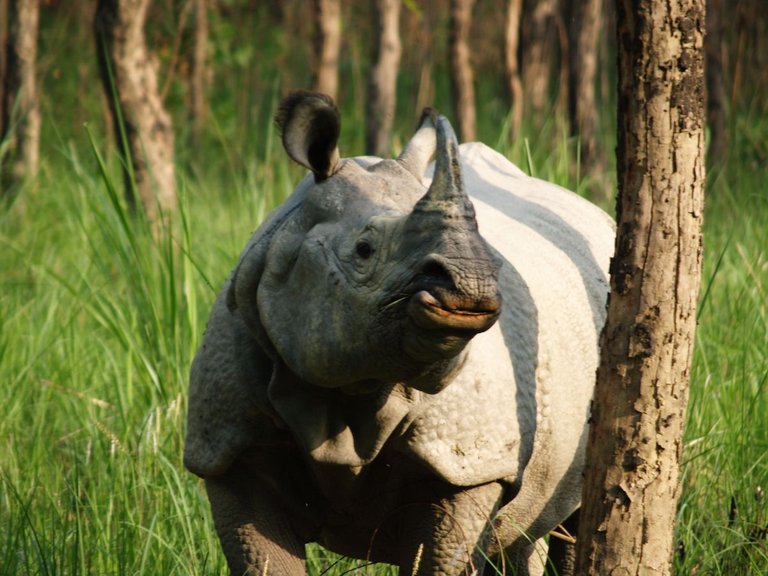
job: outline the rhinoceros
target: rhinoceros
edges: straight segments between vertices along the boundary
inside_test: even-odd
[[[499,570],[520,574],[542,574],[541,550],[548,533],[579,507],[588,417],[608,288],[607,271],[616,227],[606,213],[570,191],[527,176],[500,154],[477,142],[459,146],[448,119],[427,108],[415,134],[395,160],[369,157],[340,158],[337,145],[341,120],[332,99],[303,91],[283,100],[276,118],[288,156],[311,172],[253,234],[214,304],[203,341],[191,367],[185,466],[204,480],[217,532],[232,575],[304,574],[306,543],[315,542],[342,555],[400,566],[400,574],[471,574]]]

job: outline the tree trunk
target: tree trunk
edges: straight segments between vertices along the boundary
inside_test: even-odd
[[[314,90],[328,95],[337,101],[338,91],[338,67],[341,38],[341,11],[340,0],[314,0],[316,28],[315,39],[316,66],[314,84]]]
[[[710,132],[710,139],[708,155],[711,164],[723,164],[728,147],[728,136],[725,117],[726,113],[726,95],[725,82],[723,74],[722,16],[722,0],[707,0],[707,6],[705,47],[706,51],[706,67],[705,72],[707,92],[707,121]]]
[[[8,0],[0,0],[0,145],[2,145],[3,139],[5,132],[5,90],[7,63],[8,41],[8,19],[9,13],[8,4]],[[2,190],[2,186],[0,183],[0,194]],[[2,158],[0,154],[0,163]]]
[[[598,112],[595,95],[598,52],[598,39],[601,31],[602,9],[603,0],[584,0],[573,3],[569,27],[569,52],[568,111],[571,134],[578,137],[580,142],[580,158],[583,172],[591,173],[597,165],[597,148]]]
[[[450,9],[449,63],[455,113],[459,129],[459,136],[462,141],[474,141],[476,137],[476,115],[475,111],[474,78],[470,57],[470,50],[468,42],[471,29],[473,0],[451,0]]]
[[[119,149],[123,159],[125,191],[131,208],[136,208],[135,189],[150,223],[158,223],[161,214],[168,215],[176,209],[176,201],[174,163],[174,136],[170,116],[164,108],[158,92],[156,64],[146,44],[144,26],[150,0],[99,0],[94,24],[101,77],[109,101]]]
[[[523,28],[523,43],[522,71],[526,102],[530,105],[533,112],[540,116],[549,103],[549,97],[556,28],[555,27],[555,12],[557,5],[557,0],[531,0],[525,2],[523,20],[525,24]]]
[[[704,0],[646,0],[617,3],[619,54],[618,162],[619,192],[616,252],[611,264],[611,288],[606,325],[601,336],[601,358],[592,410],[578,544],[578,574],[670,574],[678,481],[700,281],[704,171],[704,89],[703,60]]]
[[[405,15],[410,21],[410,34],[406,33],[407,37],[418,37],[419,40],[405,56],[412,58],[414,74],[418,76],[418,87],[415,101],[413,105],[414,121],[425,107],[434,105],[435,99],[434,67],[436,32],[440,27],[436,24],[437,16],[436,11],[428,9],[430,5],[426,5],[426,9],[419,14],[410,9],[405,11]]]
[[[38,170],[41,121],[36,83],[36,59],[39,13],[39,0],[10,0],[8,13],[7,48],[4,75],[4,83],[1,120],[2,131],[0,139],[7,151],[0,152],[0,191],[4,193],[12,187],[26,180],[35,178]]]
[[[195,19],[193,49],[191,60],[190,96],[189,104],[192,128],[191,133],[192,144],[195,149],[199,149],[201,142],[201,134],[205,120],[206,110],[206,85],[208,38],[208,25],[207,0],[195,0]]]
[[[509,138],[511,143],[519,134],[521,129],[524,105],[523,96],[523,90],[518,62],[518,50],[519,46],[522,8],[522,0],[508,0],[506,13],[505,34],[505,69],[510,105],[510,115]]]
[[[399,32],[400,0],[374,0],[374,11],[376,15],[377,38],[373,60],[375,64],[371,70],[369,81],[369,95],[367,103],[366,123],[366,153],[380,157],[389,157],[389,144],[396,107],[396,95],[397,77],[401,53],[401,45]]]

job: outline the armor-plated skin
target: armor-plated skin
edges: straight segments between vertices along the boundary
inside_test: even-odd
[[[205,480],[216,525],[232,574],[302,574],[305,542],[315,542],[346,555],[399,565],[403,574],[427,574],[460,574],[482,569],[486,555],[504,551],[519,575],[543,572],[534,544],[578,508],[588,412],[597,363],[598,336],[604,322],[608,263],[613,247],[614,226],[607,214],[567,190],[526,176],[501,156],[480,144],[458,146],[447,120],[427,110],[415,136],[397,160],[369,158],[340,159],[336,146],[339,129],[338,114],[329,98],[301,92],[285,100],[278,118],[288,155],[314,172],[255,232],[214,305],[203,343],[192,366],[185,465]]]

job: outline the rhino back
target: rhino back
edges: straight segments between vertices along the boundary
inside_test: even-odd
[[[279,441],[266,396],[266,385],[270,378],[272,363],[253,337],[239,312],[234,309],[232,285],[243,263],[253,259],[255,253],[262,250],[274,232],[301,204],[311,183],[311,177],[307,176],[286,201],[271,212],[252,235],[239,256],[238,264],[226,280],[213,305],[202,342],[193,361],[190,372],[189,402],[184,457],[185,466],[200,477],[210,477],[224,473],[239,454],[246,449],[260,443],[272,444]]]
[[[441,477],[454,484],[472,485],[502,477],[519,486],[524,470],[527,477],[555,485],[573,468],[581,465],[588,408],[598,360],[598,338],[604,322],[609,259],[613,249],[614,225],[603,211],[573,193],[552,184],[528,177],[502,156],[481,144],[462,145],[461,151],[465,185],[475,205],[480,232],[503,260],[500,281],[504,303],[500,320],[491,330],[472,339],[465,365],[455,381],[440,394],[425,401],[409,432],[408,447]]]

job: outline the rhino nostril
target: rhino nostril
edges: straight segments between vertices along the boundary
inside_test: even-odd
[[[442,264],[432,261],[425,264],[422,268],[422,273],[428,276],[448,276],[447,272]]]
[[[435,283],[448,286],[454,286],[454,281],[452,275],[444,264],[435,258],[429,258],[422,266],[419,273],[424,277]]]

